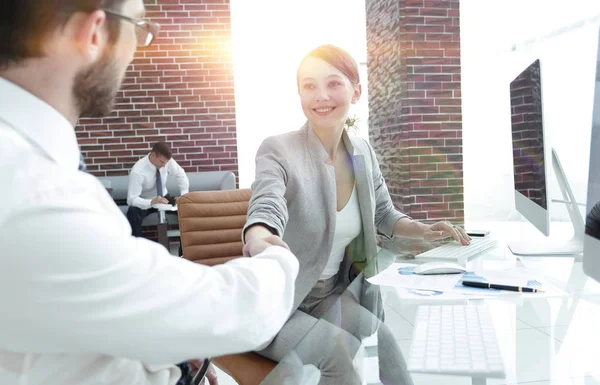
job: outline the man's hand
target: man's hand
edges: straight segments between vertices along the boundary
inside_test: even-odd
[[[218,385],[218,377],[215,369],[212,363],[210,363],[206,374],[205,379],[203,379],[200,385],[206,385],[208,380],[208,385]]]
[[[151,205],[160,204],[167,204],[169,203],[167,199],[163,197],[159,196],[158,196],[151,200]]]
[[[207,380],[209,385],[218,385],[218,377],[215,369],[211,361],[209,366],[204,379],[200,383],[200,385],[207,385]],[[198,371],[202,366],[204,359],[199,359],[197,360],[190,360],[189,362],[192,369],[194,373]]]
[[[289,250],[289,246],[277,235],[270,235],[265,237],[255,237],[249,238],[243,248],[243,255],[246,257],[252,257],[263,252],[267,248],[271,246],[280,246],[285,248]]]

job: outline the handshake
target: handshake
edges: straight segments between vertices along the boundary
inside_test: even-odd
[[[252,257],[263,252],[266,249],[271,246],[278,246],[283,247],[289,250],[289,246],[277,235],[269,235],[265,237],[252,237],[247,239],[246,243],[243,248],[243,257]]]

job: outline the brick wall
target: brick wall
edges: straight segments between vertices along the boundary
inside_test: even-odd
[[[90,172],[98,176],[126,175],[136,161],[148,152],[154,142],[163,140],[171,143],[176,161],[188,172],[210,170],[229,170],[238,173],[234,92],[231,52],[230,0],[145,0],[148,18],[161,24],[161,35],[150,48],[140,48],[128,70],[113,113],[108,117],[101,119],[81,119],[76,129],[77,137]]]
[[[540,64],[538,59],[515,79],[510,85],[511,103],[511,111],[515,189],[545,209],[547,209],[547,199],[545,185],[544,156],[541,95]]]
[[[462,132],[459,0],[366,0],[369,91],[369,115],[370,139],[379,158],[382,170],[394,202],[399,209],[416,219],[430,222],[446,219],[459,223],[464,222],[464,209],[462,155]]]

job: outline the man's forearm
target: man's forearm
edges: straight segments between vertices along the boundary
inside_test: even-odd
[[[151,208],[152,204],[152,199],[148,199],[142,198],[138,196],[138,197],[131,199],[131,203],[128,205],[132,206],[137,207],[144,210]]]

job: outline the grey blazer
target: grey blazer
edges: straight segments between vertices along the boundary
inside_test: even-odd
[[[244,231],[253,224],[262,223],[272,228],[290,247],[299,260],[300,268],[296,283],[294,308],[298,307],[319,279],[327,263],[331,251],[336,223],[336,188],[334,167],[325,163],[329,156],[308,121],[300,130],[267,138],[261,145],[256,156],[256,179],[252,186],[252,197],[249,205],[247,221]],[[352,159],[362,221],[362,232],[347,248],[345,258],[340,267],[338,282],[346,287],[362,271],[367,278],[388,267],[395,257],[388,254],[382,259],[382,253],[377,254],[376,231],[388,237],[392,236],[395,223],[405,215],[395,210],[382,175],[374,152],[366,140],[343,133],[343,141]],[[363,291],[355,294],[358,299],[365,296],[362,285],[351,285]],[[383,311],[372,304],[368,308],[376,314]]]

